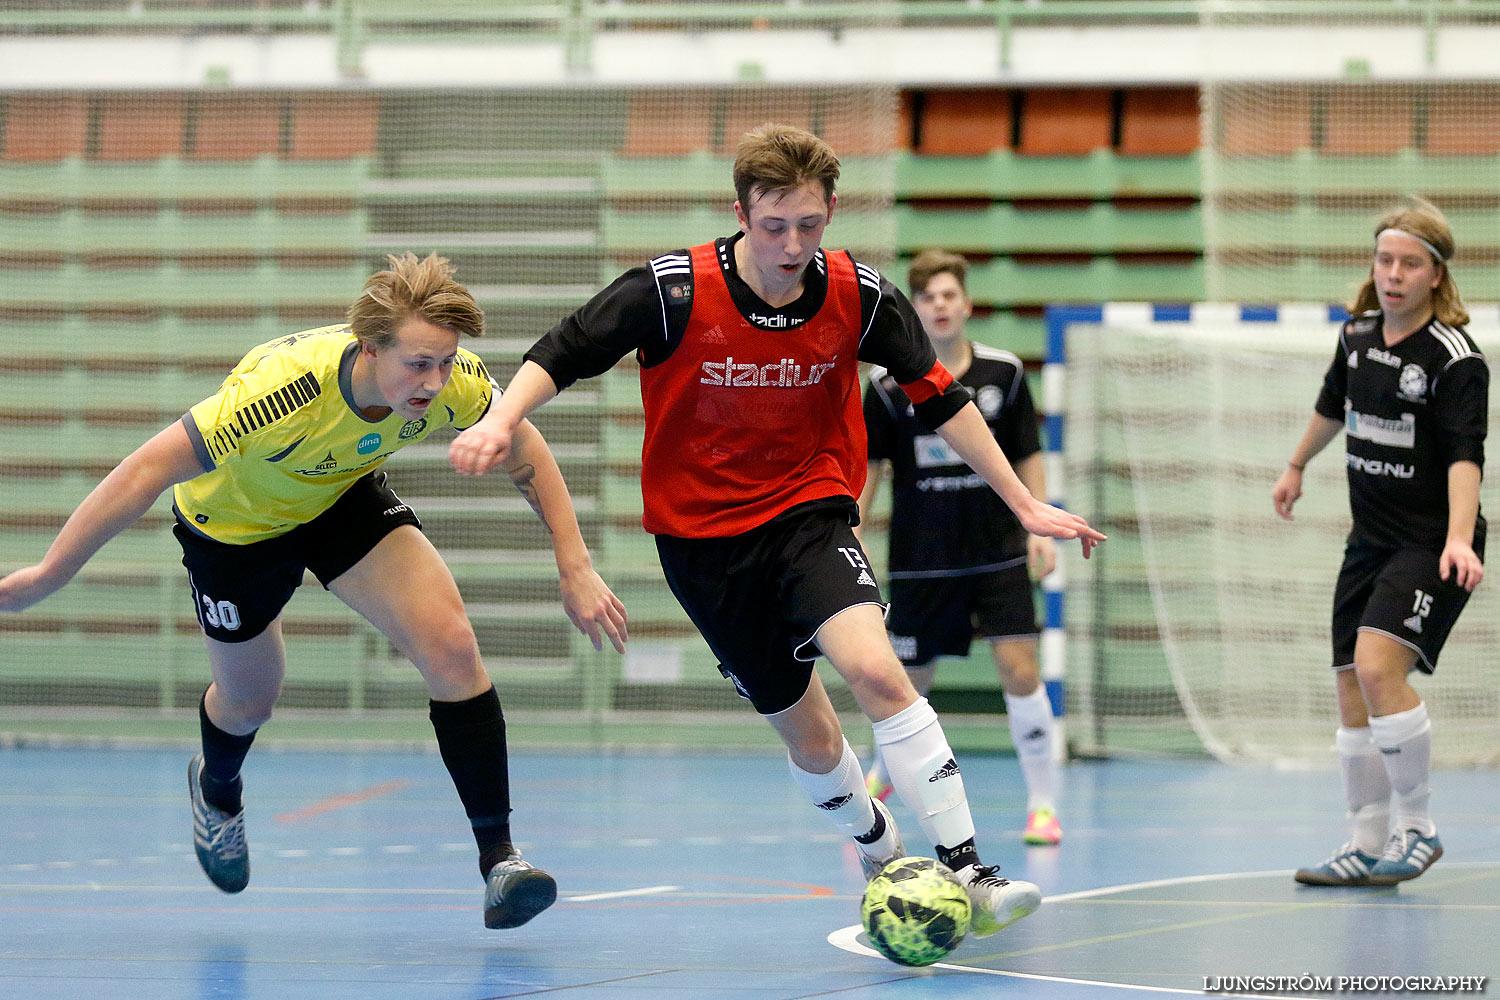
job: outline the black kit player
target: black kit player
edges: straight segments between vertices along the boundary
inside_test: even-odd
[[[1056,554],[1051,538],[1030,535],[990,487],[941,439],[918,420],[910,400],[887,371],[874,369],[863,401],[871,468],[859,501],[862,521],[867,523],[886,464],[892,471],[892,504],[889,537],[890,638],[918,693],[926,696],[933,682],[938,657],[967,657],[974,636],[986,638],[1001,681],[1009,729],[1027,790],[1028,804],[1023,840],[1032,845],[1055,845],[1062,839],[1055,801],[1058,770],[1053,744],[1055,728],[1050,700],[1040,680],[1038,631],[1031,572],[1041,577],[1055,570]],[[1022,482],[1039,500],[1047,497],[1037,415],[1019,357],[972,341],[965,334],[973,304],[967,292],[967,262],[958,255],[929,249],[912,260],[908,272],[912,302],[943,367],[974,394],[976,406]],[[878,799],[890,793],[878,758],[869,768],[867,786]]]
[[[1412,670],[1432,674],[1445,640],[1482,576],[1486,523],[1479,508],[1489,380],[1487,363],[1463,327],[1469,320],[1448,266],[1456,247],[1449,224],[1435,207],[1419,200],[1384,217],[1376,227],[1373,266],[1344,326],[1309,424],[1273,491],[1274,508],[1287,520],[1302,491],[1303,468],[1343,429],[1346,433],[1346,468],[1353,522],[1335,592],[1332,622],[1333,658],[1340,721],[1335,740],[1354,834],[1323,864],[1296,871],[1296,881],[1312,885],[1390,885],[1419,876],[1444,852],[1429,812],[1429,771],[1433,736],[1426,705],[1407,679]]]
[[[202,751],[188,766],[196,853],[209,879],[224,892],[240,892],[250,880],[240,770],[258,729],[271,717],[286,667],[280,614],[307,571],[383,633],[419,669],[430,694],[430,715],[441,755],[472,825],[485,882],[485,926],[516,927],[551,905],[557,894],[554,878],[526,862],[511,844],[507,745],[502,711],[454,580],[414,515],[377,470],[390,455],[446,426],[473,431],[493,422],[497,389],[480,358],[459,346],[460,337],[483,335],[484,313],[444,259],[404,254],[369,278],[345,325],[305,331],[257,346],[233,369],[218,390],[124,459],[77,507],[40,563],[0,578],[0,610],[21,611],[65,585],[101,546],[144,514],[162,492],[174,486],[175,528],[214,678],[199,705]],[[551,531],[565,611],[598,648],[606,636],[621,651],[627,638],[624,608],[594,571],[555,459],[534,426],[508,424],[514,442],[505,470]]]
[[[934,711],[911,686],[885,635],[879,589],[852,529],[866,464],[858,360],[887,366],[928,422],[1004,496],[1033,533],[1079,539],[1086,554],[1102,536],[1081,519],[1035,500],[1012,471],[966,392],[941,368],[905,298],[872,268],[819,246],[836,204],[837,157],[821,139],[800,128],[768,124],[743,137],[733,169],[739,234],[661,256],[619,278],[535,344],[495,410],[514,423],[578,379],[598,375],[632,352],[638,359],[647,426],[641,466],[645,529],[654,535],[668,584],[719,659],[722,672],[784,739],[794,779],[837,828],[854,839],[867,876],[904,850],[887,807],[873,801],[812,660],[827,655],[870,720],[896,790],[975,902],[974,934],[989,934],[1035,910],[1041,895],[1032,884],[1008,881],[980,860],[961,775]],[[508,453],[507,437],[487,434],[456,439],[449,453],[457,472],[479,475]]]

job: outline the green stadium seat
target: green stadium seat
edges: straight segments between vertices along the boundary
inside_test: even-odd
[[[1137,251],[1202,251],[1203,243],[1202,215],[1197,203],[1150,209],[1122,208],[1106,202],[1096,202],[1080,208],[1026,208],[1016,204],[1000,202],[977,208],[935,210],[908,204],[894,206],[898,245],[903,252],[934,246],[958,253],[991,254],[1062,252],[1104,254]]]
[[[1019,156],[1005,149],[977,157],[927,157],[904,152],[895,155],[897,199],[934,198],[985,198],[1001,200],[1036,198],[1073,198],[1092,199],[1174,197],[1197,198],[1201,185],[1198,155],[1172,156],[1121,156],[1102,148],[1083,156]]]

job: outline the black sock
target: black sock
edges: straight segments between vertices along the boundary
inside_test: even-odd
[[[938,845],[936,849],[938,860],[951,870],[957,872],[970,865],[980,867],[980,862],[973,837],[952,848],[948,848]]]
[[[430,715],[443,761],[448,770],[471,823],[478,848],[481,874],[487,877],[490,869],[513,852],[510,836],[509,815],[511,811],[508,777],[508,758],[503,714],[496,690],[492,687],[480,695],[462,702],[430,701]]]
[[[216,726],[206,713],[206,691],[199,704],[200,729],[204,763],[200,778],[200,786],[205,800],[214,807],[234,815],[242,810],[242,782],[240,778],[241,768],[255,738],[256,732],[241,736],[228,733]]]

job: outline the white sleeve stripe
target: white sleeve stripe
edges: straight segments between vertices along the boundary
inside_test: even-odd
[[[1458,360],[1468,356],[1477,356],[1476,352],[1470,351],[1467,345],[1456,331],[1444,324],[1435,323],[1431,326],[1431,331],[1436,339],[1446,348],[1450,355],[1450,359],[1444,364],[1445,368]]]
[[[1023,369],[1024,365],[1020,358],[1013,353],[1005,350],[976,342],[971,345],[975,355],[991,360],[1003,361],[1012,365],[1019,369]]]
[[[878,367],[871,370],[870,377],[871,387],[879,396],[885,407],[893,418],[898,416],[894,403],[882,384],[881,379],[886,373],[886,369]]]
[[[883,289],[877,284],[875,288],[877,292],[877,297],[871,312],[870,318],[859,338],[859,345],[862,345],[864,339],[870,332],[878,312],[880,302],[883,297]]]
[[[667,309],[664,295],[661,286],[660,281],[653,282],[657,290],[659,301],[661,305],[661,312],[663,336],[665,342],[668,338],[668,328]]]

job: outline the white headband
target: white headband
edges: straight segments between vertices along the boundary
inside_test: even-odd
[[[1395,233],[1403,235],[1415,240],[1425,247],[1438,262],[1446,262],[1447,258],[1437,247],[1423,238],[1406,230],[1395,228],[1388,228],[1379,232],[1376,237],[1377,243],[1381,237],[1389,233]]]

